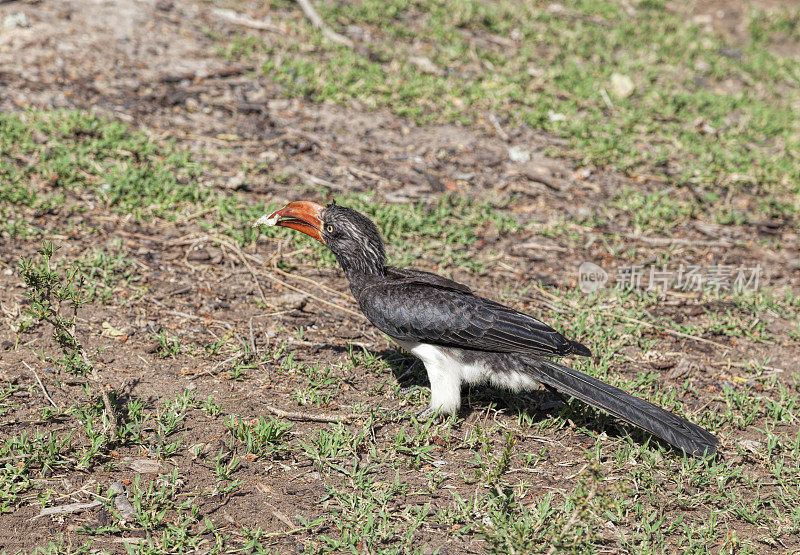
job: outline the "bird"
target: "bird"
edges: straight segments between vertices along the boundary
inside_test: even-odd
[[[331,251],[345,275],[351,292],[366,318],[402,348],[421,360],[426,370],[431,389],[430,404],[421,416],[445,416],[457,413],[461,406],[461,386],[486,384],[519,392],[545,388],[576,399],[642,429],[693,456],[711,456],[717,452],[718,439],[705,429],[656,405],[551,359],[566,356],[591,357],[591,351],[581,343],[571,340],[536,318],[474,293],[468,286],[431,272],[387,265],[383,240],[375,224],[367,217],[354,209],[334,203],[325,205],[310,201],[296,201],[257,219],[252,226],[281,226],[301,232],[320,242]]]

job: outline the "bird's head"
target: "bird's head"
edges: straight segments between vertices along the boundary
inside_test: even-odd
[[[297,230],[321,242],[333,253],[340,265],[348,276],[359,273],[368,274],[384,274],[385,254],[382,239],[374,223],[362,214],[352,209],[332,203],[326,206],[310,201],[295,201],[272,213],[261,217],[253,225],[283,226]]]

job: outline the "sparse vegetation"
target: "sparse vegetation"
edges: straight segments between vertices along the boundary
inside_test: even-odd
[[[355,49],[334,45],[308,23],[295,3],[275,0],[259,6],[179,0],[145,12],[147,25],[164,26],[205,64],[195,76],[169,75],[137,88],[113,79],[90,90],[81,84],[92,53],[78,34],[60,38],[83,67],[43,68],[40,88],[74,109],[17,108],[0,95],[0,334],[0,546],[18,552],[365,552],[772,552],[800,547],[800,380],[794,368],[800,336],[797,233],[800,186],[797,108],[800,62],[792,50],[800,41],[797,12],[766,9],[755,1],[731,40],[699,2],[560,2],[313,1],[326,22],[355,41]],[[373,217],[386,238],[391,263],[450,274],[485,295],[531,313],[593,348],[593,358],[569,364],[699,423],[721,437],[723,459],[693,460],[579,402],[538,391],[522,397],[484,387],[464,391],[466,412],[445,421],[416,419],[429,400],[424,370],[359,319],[330,253],[298,235],[250,228],[252,220],[287,200],[304,197],[347,204]],[[618,268],[636,263],[658,267],[764,265],[764,279],[758,288],[677,290],[617,287]],[[175,53],[102,51],[111,60],[162,75]],[[204,9],[231,8],[279,26],[279,34],[220,23]],[[575,285],[577,264],[590,260],[609,271],[607,286],[587,295]],[[531,163],[508,161],[509,146],[526,149]],[[182,9],[202,10],[204,32]],[[3,78],[24,90],[31,85],[10,71]],[[124,123],[111,116],[133,108],[142,109]],[[31,18],[46,41],[47,17]],[[104,20],[91,33],[118,32]],[[108,33],[98,44],[128,43]]]

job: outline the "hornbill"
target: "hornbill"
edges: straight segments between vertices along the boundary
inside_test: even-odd
[[[490,384],[516,392],[538,388],[540,384],[578,399],[643,429],[692,455],[710,455],[716,452],[717,439],[704,429],[653,404],[580,372],[545,358],[569,355],[591,356],[590,350],[582,344],[568,339],[537,319],[491,300],[473,294],[469,287],[433,273],[387,266],[382,239],[374,223],[358,211],[332,203],[326,206],[310,201],[295,201],[271,214],[262,216],[253,225],[276,225],[295,229],[321,242],[334,254],[364,315],[379,329],[424,363],[431,386],[431,401],[426,413],[453,414],[461,407],[461,384]]]

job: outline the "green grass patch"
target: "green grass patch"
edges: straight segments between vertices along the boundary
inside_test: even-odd
[[[795,219],[800,189],[800,124],[795,116],[799,96],[800,59],[769,50],[770,41],[784,36],[797,41],[797,12],[769,15],[757,11],[752,14],[749,43],[729,45],[721,36],[669,10],[663,2],[640,2],[631,7],[595,0],[574,0],[555,5],[497,0],[489,3],[476,1],[391,0],[387,2],[368,1],[320,2],[317,9],[330,24],[342,30],[352,25],[369,33],[366,53],[330,43],[302,20],[292,19],[295,40],[263,42],[251,35],[236,35],[223,50],[229,57],[262,60],[264,74],[281,84],[286,95],[343,103],[356,99],[367,107],[383,107],[423,123],[454,121],[482,124],[490,111],[515,124],[525,124],[569,140],[569,148],[551,149],[550,154],[571,156],[581,164],[613,167],[630,174],[647,173],[665,176],[671,184],[690,184],[709,197],[702,203],[693,198],[682,201],[717,215],[722,209],[716,199],[729,193],[766,196],[785,208],[754,207],[757,216]],[[633,85],[628,91],[613,85],[617,75]],[[432,67],[418,61],[427,58]]]
[[[132,214],[138,218],[149,216],[174,217],[183,206],[201,203],[209,199],[210,191],[196,183],[203,166],[191,160],[189,154],[151,140],[142,133],[132,132],[125,124],[81,112],[28,110],[22,113],[0,113],[0,233],[24,237],[42,234],[50,221],[57,219],[61,226],[60,231],[69,230],[71,217],[90,210],[84,201],[85,190],[90,190],[94,201],[121,213]],[[21,207],[31,209],[35,217],[33,222],[26,222],[19,211]]]
[[[22,114],[0,114],[0,235],[23,239],[57,233],[69,233],[81,225],[84,233],[91,233],[84,219],[93,204],[141,219],[159,217],[171,220],[213,208],[214,215],[199,222],[210,230],[222,233],[244,245],[254,241],[260,233],[273,237],[285,236],[301,245],[309,243],[302,236],[277,229],[253,229],[250,224],[261,215],[278,206],[249,200],[201,182],[203,165],[169,143],[160,144],[119,122],[84,113],[60,111],[27,111]],[[433,262],[479,268],[481,263],[472,260],[464,248],[489,231],[498,233],[519,229],[519,222],[504,209],[508,206],[448,195],[427,203],[389,204],[378,202],[374,195],[353,193],[336,197],[339,203],[353,207],[374,218],[386,238],[396,264],[407,265],[428,250],[437,253]],[[113,292],[112,281],[118,277],[128,282],[137,279],[129,262],[119,254],[97,251],[83,258],[80,264],[96,287],[97,296],[108,298]],[[315,247],[314,258],[321,256],[326,263],[333,264],[334,258],[323,248]],[[321,197],[320,191],[308,190],[309,198]]]

